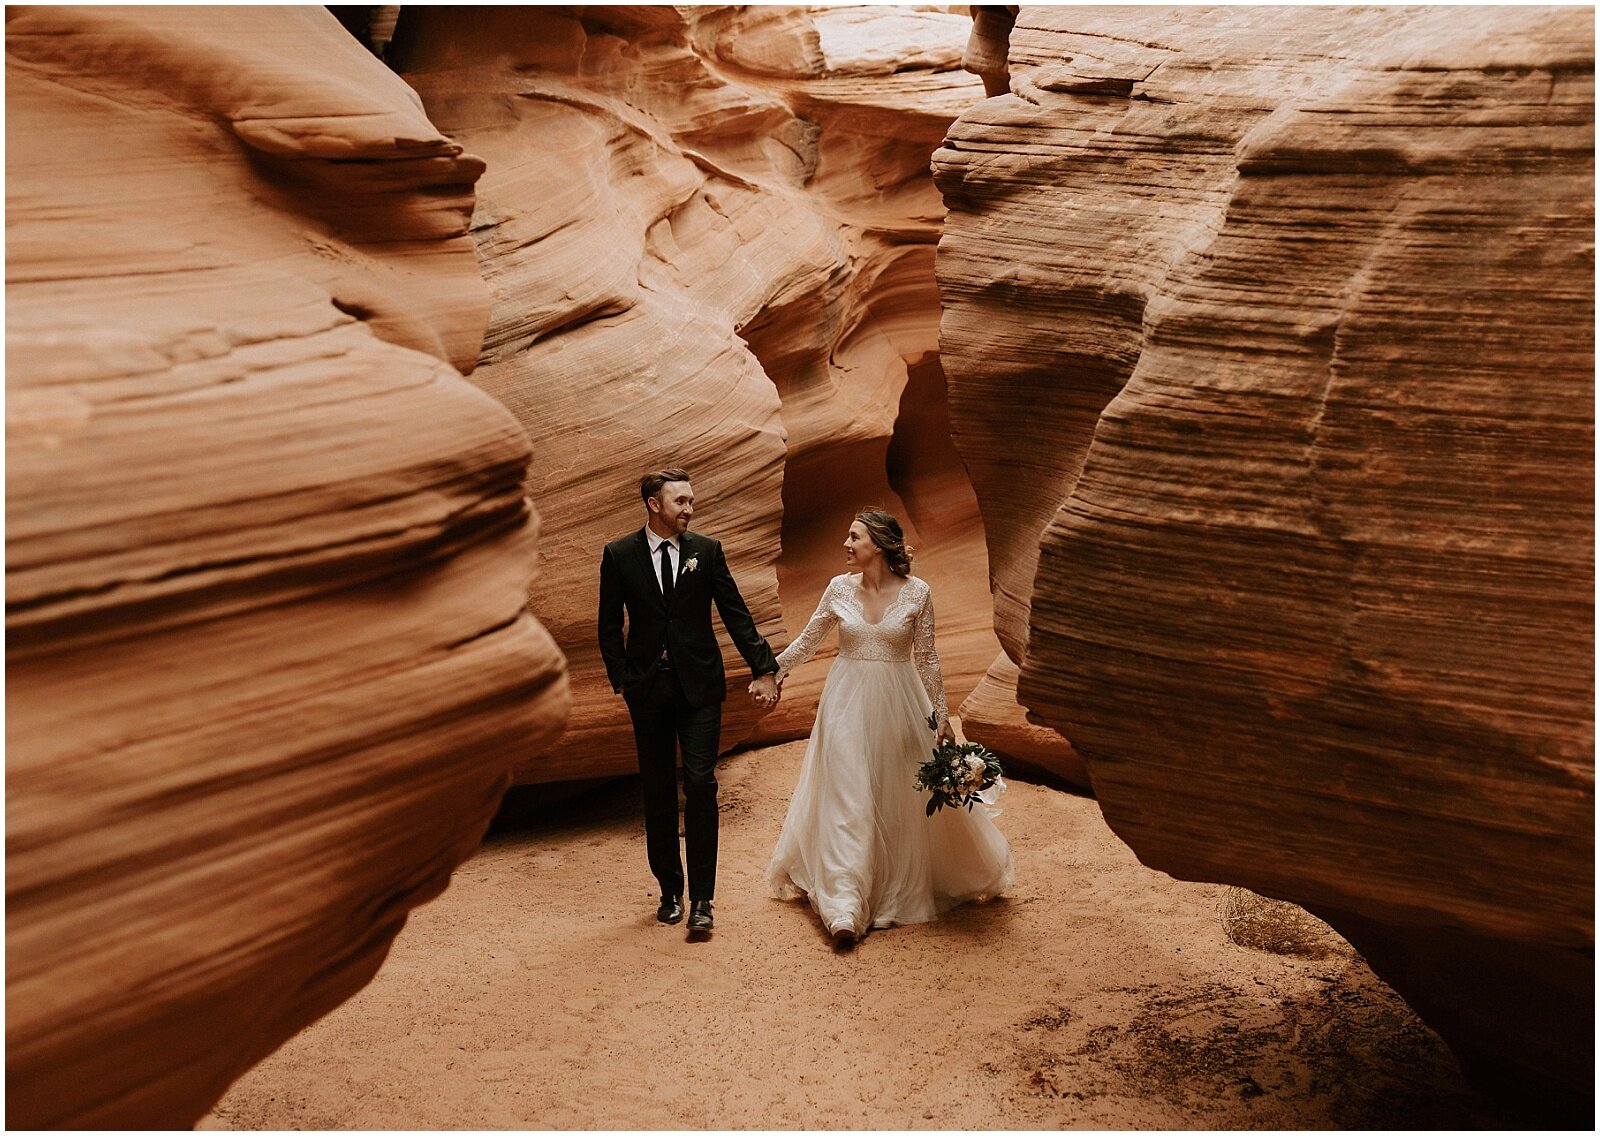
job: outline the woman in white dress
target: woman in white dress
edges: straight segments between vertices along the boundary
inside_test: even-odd
[[[962,902],[994,896],[1012,885],[1013,863],[1007,842],[984,809],[946,808],[926,817],[926,794],[914,788],[917,771],[938,740],[952,737],[936,649],[931,594],[926,583],[913,575],[900,524],[890,513],[868,509],[857,516],[845,541],[846,573],[832,578],[806,628],[778,657],[780,685],[794,668],[812,657],[831,630],[838,628],[840,649],[826,679],[800,775],[766,876],[773,895],[783,899],[807,898],[835,939],[849,943],[873,928],[927,921]],[[937,717],[937,733],[928,732],[930,711]]]

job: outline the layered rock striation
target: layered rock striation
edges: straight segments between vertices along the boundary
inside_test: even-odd
[[[548,782],[625,774],[636,768],[628,713],[607,684],[594,637],[600,548],[645,520],[637,479],[650,469],[680,465],[691,473],[698,498],[695,528],[722,540],[746,601],[776,649],[806,621],[830,576],[842,569],[841,540],[856,509],[879,502],[902,514],[925,553],[915,567],[936,589],[947,678],[958,698],[972,688],[993,656],[981,522],[945,420],[933,257],[943,212],[927,163],[953,117],[982,93],[977,79],[957,69],[969,21],[946,13],[866,9],[552,8],[404,10],[389,54],[442,130],[487,160],[472,231],[494,303],[475,381],[515,412],[534,443],[527,488],[544,505],[541,579],[531,606],[571,661],[575,704],[565,738],[518,769],[519,781]],[[781,709],[759,723],[743,692],[748,669],[726,644],[731,686],[721,734],[724,746],[807,733],[826,663],[805,669],[788,684]]]
[[[1447,1039],[1471,1071],[1505,1089],[1593,1106],[1593,13],[1574,9],[1072,9],[1025,9],[1012,40],[1013,91],[962,116],[935,164],[951,213],[939,262],[952,421],[985,517],[1001,641],[1021,667],[1021,702],[1069,739],[1084,761],[1109,823],[1149,864],[1180,877],[1228,882],[1309,906],[1344,933]]]
[[[467,229],[482,163],[431,126],[413,93],[319,9],[72,8],[7,9],[7,1124],[17,1128],[188,1127],[240,1072],[368,981],[412,907],[438,893],[477,844],[518,758],[559,732],[567,701],[562,656],[523,607],[536,556],[536,521],[521,489],[529,442],[511,416],[460,376],[477,359],[488,306]]]

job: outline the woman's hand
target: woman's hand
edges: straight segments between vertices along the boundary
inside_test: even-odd
[[[771,709],[777,705],[781,697],[781,686],[772,673],[768,673],[755,679],[749,685],[748,690],[751,695],[756,706],[763,709]]]
[[[935,745],[942,746],[945,742],[956,743],[956,736],[947,718],[939,724],[936,732]]]

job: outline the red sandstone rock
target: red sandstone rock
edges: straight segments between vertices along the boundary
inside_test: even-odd
[[[934,585],[947,679],[957,699],[973,687],[994,655],[980,517],[945,425],[933,256],[943,212],[927,163],[952,118],[982,94],[978,80],[957,68],[969,21],[947,13],[869,10],[602,8],[438,9],[405,10],[389,53],[442,129],[488,161],[473,230],[495,304],[475,381],[514,411],[534,442],[528,490],[543,505],[542,576],[531,603],[572,664],[574,709],[561,744],[529,755],[516,776],[527,783],[623,774],[637,768],[626,710],[606,682],[595,639],[599,551],[606,541],[645,521],[636,488],[640,473],[672,463],[690,470],[699,499],[695,527],[723,541],[747,602],[776,649],[804,624],[829,577],[842,569],[841,540],[856,509],[880,502],[907,517],[922,554],[915,569]],[[731,694],[724,713],[723,745],[807,733],[826,662],[795,675],[779,710],[759,723],[744,693],[748,670],[726,644]]]
[[[1013,90],[957,121],[935,172],[952,208],[940,259],[952,420],[985,514],[1002,642],[1023,663],[1021,701],[1066,735],[1086,762],[1108,821],[1146,863],[1183,878],[1223,881],[1308,905],[1346,934],[1483,1077],[1592,1104],[1593,786],[1593,13],[1573,9],[1074,9],[1025,9],[1012,40]]]
[[[982,680],[960,707],[962,731],[968,738],[979,741],[1004,756],[1007,774],[1048,781],[1051,776],[1058,777],[1082,789],[1092,791],[1092,785],[1086,768],[1067,740],[1054,730],[1033,718],[1016,700],[1019,669],[1003,651],[996,658]],[[1038,778],[1039,771],[1047,776]]]
[[[412,92],[319,9],[7,9],[7,1124],[14,1127],[188,1127],[237,1074],[368,981],[412,907],[436,894],[477,844],[518,756],[558,731],[567,703],[562,658],[522,605],[535,557],[536,523],[520,488],[529,445],[512,417],[459,376],[477,357],[487,304],[465,231],[482,163],[431,127]]]

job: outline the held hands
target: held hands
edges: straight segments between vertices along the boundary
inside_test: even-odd
[[[750,684],[748,689],[756,705],[764,709],[771,709],[777,705],[781,697],[781,683],[776,674],[767,674],[756,678]]]

